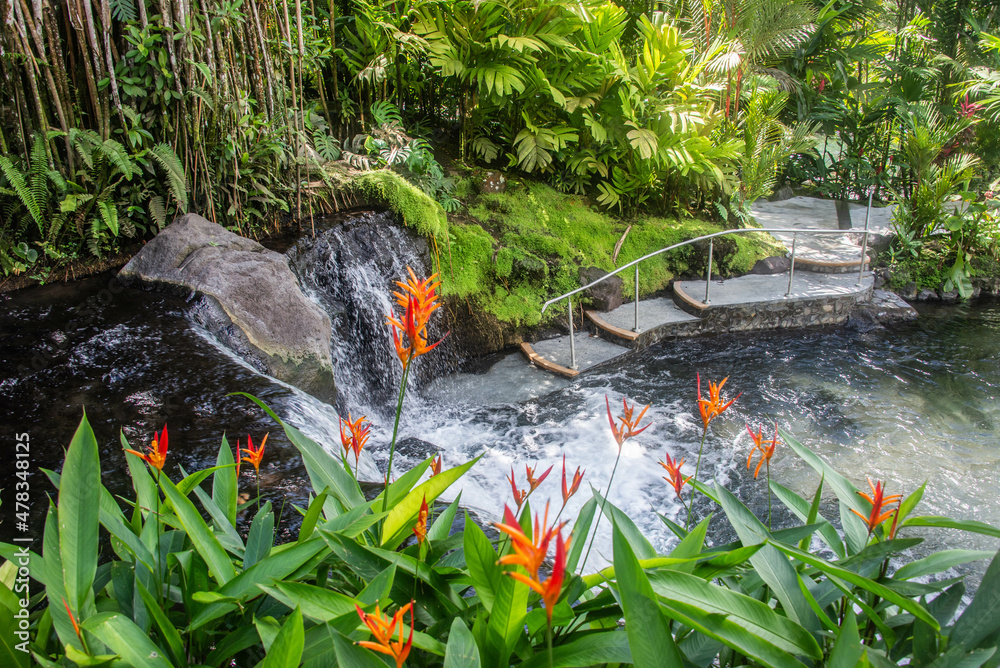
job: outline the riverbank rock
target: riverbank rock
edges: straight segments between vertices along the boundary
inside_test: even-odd
[[[161,289],[184,296],[201,295],[192,312],[197,321],[215,335],[228,347],[261,371],[304,390],[325,401],[332,402],[336,396],[331,355],[331,321],[321,309],[304,295],[284,255],[268,250],[256,242],[236,235],[196,214],[187,214],[175,220],[146,245],[120,272],[119,279],[124,283]]]
[[[623,280],[620,276],[616,275],[591,288],[586,292],[592,301],[592,308],[598,311],[605,312],[612,311],[623,304]],[[582,287],[607,275],[607,272],[597,267],[580,268],[579,276]]]
[[[876,329],[880,329],[887,325],[915,320],[918,316],[918,312],[898,295],[891,291],[875,289],[869,301],[856,304],[849,315],[846,325],[849,329],[863,333]]]
[[[789,271],[790,267],[790,258],[783,256],[771,256],[757,261],[749,273],[757,275],[766,275],[783,273]]]

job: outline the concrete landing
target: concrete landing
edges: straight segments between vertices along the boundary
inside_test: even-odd
[[[580,373],[601,365],[630,352],[630,349],[610,342],[597,336],[593,336],[585,332],[577,332],[574,339],[576,354],[577,369],[571,368],[571,360],[570,339],[568,335],[531,344],[524,343],[520,346],[523,354],[535,365],[548,371],[570,378],[574,377]]]
[[[704,303],[705,281],[679,281],[674,283],[674,293],[683,309],[694,309],[695,313],[709,309],[727,306],[745,306],[764,303],[787,302],[791,300],[822,300],[843,297],[854,297],[859,300],[867,297],[873,286],[872,276],[866,273],[861,286],[857,286],[857,276],[853,274],[826,274],[795,271],[791,293],[786,297],[788,286],[788,274],[758,275],[747,275],[733,279],[712,281],[709,304]]]
[[[639,301],[638,332],[634,331],[635,323],[635,302],[628,303],[610,312],[585,311],[586,316],[594,325],[601,336],[617,343],[635,348],[644,347],[643,343],[651,331],[670,328],[672,336],[684,336],[689,328],[691,336],[700,329],[700,318],[681,310],[672,300],[663,297]]]
[[[797,269],[825,272],[844,272],[857,271],[859,267],[862,234],[865,226],[866,205],[852,203],[850,207],[852,219],[852,227],[850,231],[845,230],[843,235],[799,235],[796,244],[796,259]],[[839,230],[835,201],[806,197],[795,197],[777,202],[757,201],[751,208],[751,212],[762,227]],[[892,232],[891,218],[895,207],[873,207],[869,221],[869,243],[874,235],[886,235]],[[794,235],[790,233],[775,233],[775,237],[791,250]]]

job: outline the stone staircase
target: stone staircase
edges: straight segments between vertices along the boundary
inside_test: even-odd
[[[789,250],[796,244],[795,260],[791,285],[789,271],[764,275],[751,274],[727,280],[712,278],[707,301],[705,280],[676,281],[669,297],[657,297],[640,301],[627,303],[610,312],[585,311],[586,327],[573,337],[577,362],[573,368],[569,335],[521,346],[522,353],[537,367],[570,378],[588,370],[615,362],[619,357],[668,339],[718,333],[837,324],[845,321],[856,304],[872,299],[873,279],[867,268],[861,273],[861,233],[854,228],[841,235],[776,234]],[[838,229],[833,202],[808,198],[794,198],[783,203],[762,202],[754,213],[765,227]],[[890,213],[887,209],[874,209],[870,229],[875,234],[884,233]],[[854,212],[855,228],[864,226],[864,209]],[[908,309],[904,302],[893,307]]]

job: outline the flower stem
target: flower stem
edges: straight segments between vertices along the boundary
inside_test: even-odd
[[[257,470],[256,473],[257,500],[258,514],[260,511],[261,506],[260,501],[260,479],[259,470]]]
[[[621,447],[619,447],[619,452],[616,458],[611,477],[602,500],[600,511],[594,527],[593,533],[585,555],[580,565],[581,575],[585,566],[595,539],[600,522],[603,516],[604,509],[621,455]]]
[[[549,618],[547,622],[547,638],[548,658],[549,668],[553,668],[553,639],[551,619]]]
[[[772,530],[771,507],[771,494],[769,466],[769,460],[766,460],[767,477],[768,495],[768,531]]]
[[[388,511],[388,489],[390,481],[392,465],[396,444],[401,413],[406,390],[409,371],[413,357],[412,350],[411,350],[404,368],[399,391],[393,430],[390,447],[390,454],[386,473],[382,512]]]
[[[700,465],[704,443],[706,439],[708,426],[706,424],[702,435],[696,466],[696,470],[694,480],[700,482],[698,477],[700,469]],[[693,502],[694,496],[692,492],[691,501],[688,510],[687,519],[685,525],[685,530],[689,530],[689,528],[693,507]]]

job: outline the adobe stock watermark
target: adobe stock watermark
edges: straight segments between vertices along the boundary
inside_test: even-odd
[[[15,435],[15,471],[14,510],[15,527],[13,541],[17,548],[10,562],[16,567],[13,590],[18,602],[18,609],[13,611],[15,622],[14,634],[17,641],[11,643],[17,652],[29,653],[30,597],[31,554],[29,548],[34,539],[31,533],[30,511],[31,507],[30,469],[31,463],[31,448],[30,433],[23,432]]]

